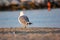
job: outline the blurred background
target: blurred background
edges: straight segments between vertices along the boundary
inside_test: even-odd
[[[2,28],[11,27],[21,27],[22,25],[18,22],[18,18],[20,14],[20,10],[21,12],[23,10],[25,14],[26,15],[27,15],[30,21],[30,22],[34,23],[28,27],[56,27],[60,28],[60,0],[0,0],[0,28],[4,27]]]
[[[28,9],[26,10],[35,9],[47,9],[48,5],[47,7],[47,4],[49,1],[51,5],[51,8],[60,8],[60,0],[0,0],[0,11],[9,10],[23,10]]]

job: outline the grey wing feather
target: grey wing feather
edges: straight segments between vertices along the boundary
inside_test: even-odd
[[[18,19],[20,19],[21,23],[26,24],[27,24],[28,21],[29,23],[29,20],[27,16],[22,16]]]

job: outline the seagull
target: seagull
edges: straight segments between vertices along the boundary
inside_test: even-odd
[[[20,14],[18,18],[19,23],[23,25],[24,28],[28,27],[27,26],[32,24],[29,20],[29,19],[26,15],[25,16],[23,11],[22,11],[20,11]]]

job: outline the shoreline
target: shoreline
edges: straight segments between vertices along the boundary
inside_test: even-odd
[[[0,33],[5,32],[37,32],[35,33],[40,32],[54,32],[58,33],[56,32],[60,33],[60,28],[43,28],[37,27],[34,27],[30,28],[0,28]]]
[[[60,28],[0,28],[0,40],[59,40],[60,38]]]

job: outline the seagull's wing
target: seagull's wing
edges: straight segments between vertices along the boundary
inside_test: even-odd
[[[29,23],[29,20],[27,16],[21,16],[19,19],[21,23],[25,25],[25,23],[26,25],[28,21]]]

